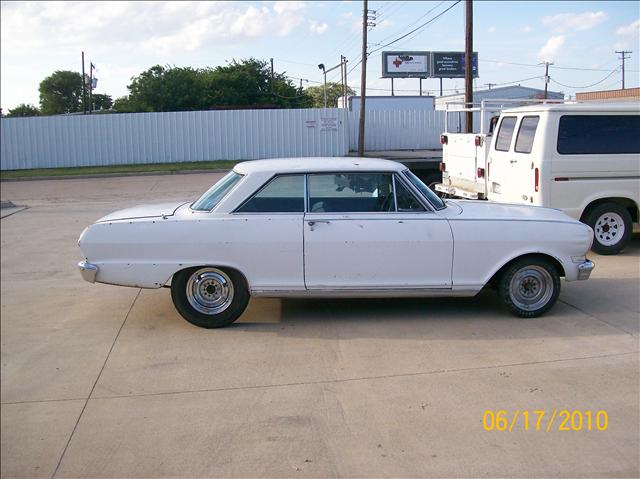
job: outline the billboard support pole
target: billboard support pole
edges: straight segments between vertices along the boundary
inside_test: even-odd
[[[420,91],[419,96],[423,96],[422,87],[422,77],[420,77],[419,80],[419,87]]]
[[[394,79],[392,76],[391,81],[391,96],[395,96],[394,89]]]
[[[443,94],[443,79],[444,78],[440,77],[440,95],[442,98]]]

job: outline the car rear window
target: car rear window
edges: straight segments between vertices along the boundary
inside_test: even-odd
[[[496,142],[495,149],[499,151],[508,151],[510,146],[516,122],[516,117],[512,116],[508,117],[504,117],[500,125]]]
[[[564,115],[560,117],[557,144],[558,153],[567,155],[580,154],[635,154],[640,153],[640,115]]]
[[[539,116],[525,116],[521,122],[516,139],[515,152],[522,153],[531,153],[537,127],[539,120]]]
[[[388,173],[343,173],[339,174],[312,174],[308,176],[309,198],[309,209],[310,213],[323,212],[384,212],[395,211],[395,204],[392,175]]]

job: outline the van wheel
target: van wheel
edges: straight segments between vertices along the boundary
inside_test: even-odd
[[[171,283],[171,296],[177,311],[189,322],[197,326],[205,328],[218,328],[227,326],[239,318],[246,308],[249,298],[248,288],[242,275],[236,271],[212,267],[196,267],[181,271],[175,274]]]
[[[584,220],[594,231],[594,241],[592,246],[592,250],[601,255],[611,255],[619,253],[630,241],[632,232],[632,219],[627,209],[617,203],[609,202],[597,206],[589,211]]]
[[[558,298],[560,291],[560,277],[555,267],[548,261],[542,258],[523,258],[512,263],[503,273],[498,282],[498,293],[503,302],[514,315],[526,318],[532,318],[542,315],[554,305]]]

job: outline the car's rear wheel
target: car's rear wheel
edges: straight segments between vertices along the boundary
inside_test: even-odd
[[[174,275],[171,286],[171,294],[173,302],[178,312],[188,321],[197,326],[205,328],[217,328],[226,326],[232,323],[245,311],[249,298],[248,288],[245,281],[241,274],[233,270],[207,266],[187,269],[179,272]]]
[[[560,277],[555,266],[543,258],[524,258],[513,263],[505,270],[500,278],[498,286],[498,292],[502,300],[509,310],[516,316],[528,318],[540,316],[550,309],[556,302],[560,292]]]
[[[594,231],[594,240],[592,248],[596,253],[604,255],[611,255],[619,253],[630,241],[632,232],[632,219],[627,209],[617,203],[609,202],[597,206],[589,211],[584,220]]]

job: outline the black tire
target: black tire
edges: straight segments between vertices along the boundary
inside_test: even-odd
[[[239,272],[230,269],[204,266],[182,270],[174,275],[171,284],[171,296],[176,309],[184,319],[196,326],[209,329],[225,327],[237,320],[245,310],[249,300],[249,294],[245,279]],[[216,305],[216,300],[221,304]]]
[[[632,219],[628,210],[619,204],[612,202],[608,202],[599,205],[589,210],[585,216],[583,221],[594,230],[594,241],[592,246],[592,250],[597,253],[603,255],[611,255],[618,254],[629,243],[632,233]],[[623,231],[619,231],[622,227]]]
[[[557,301],[560,291],[560,276],[554,264],[544,258],[536,257],[526,257],[515,261],[506,268],[501,275],[498,282],[498,293],[500,298],[513,315],[525,318],[537,317],[548,311]]]

